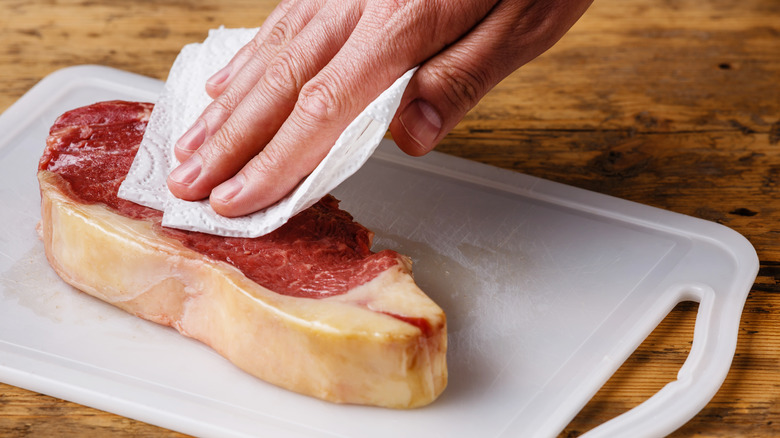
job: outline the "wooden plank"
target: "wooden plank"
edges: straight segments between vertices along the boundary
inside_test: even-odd
[[[780,436],[780,382],[778,317],[780,313],[780,205],[777,200],[780,173],[780,2],[769,0],[600,0],[557,46],[499,84],[442,143],[440,151],[721,223],[745,235],[757,248],[762,268],[745,306],[734,363],[724,385],[712,401],[674,436]],[[62,67],[79,64],[101,64],[163,79],[182,45],[203,40],[208,29],[223,24],[230,27],[257,26],[276,4],[269,0],[96,2],[83,0],[49,1],[2,0],[0,19],[0,111],[8,107],[42,77]],[[696,304],[680,304],[560,435],[575,436],[638,404],[673,378],[689,351]],[[83,406],[0,384],[0,436],[175,436],[179,434]]]

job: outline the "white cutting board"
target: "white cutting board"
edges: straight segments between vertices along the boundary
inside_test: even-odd
[[[716,224],[437,153],[421,158],[406,157],[387,141],[365,166],[335,191],[345,209],[377,234],[376,249],[393,248],[414,258],[417,283],[448,313],[450,384],[439,400],[427,407],[409,411],[331,404],[282,390],[246,375],[208,348],[169,329],[136,318],[73,289],[60,280],[49,267],[34,228],[40,217],[36,167],[50,124],[64,111],[100,100],[119,99],[154,101],[162,82],[100,66],[76,66],[53,73],[0,116],[0,381],[38,391],[198,436],[350,437],[544,437],[557,435],[628,356],[679,301],[700,301],[691,353],[676,380],[639,407],[592,431],[591,436],[662,436],[682,425],[709,401],[724,380],[734,354],[741,310],[759,268],[756,252],[738,233]]]

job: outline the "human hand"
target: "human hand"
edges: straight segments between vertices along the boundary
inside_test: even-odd
[[[389,129],[395,141],[407,154],[418,156],[430,151],[498,81],[554,45],[584,12],[591,0],[283,0],[265,21],[254,39],[237,53],[225,68],[215,74],[205,85],[213,101],[176,145],[176,157],[183,163],[170,174],[167,185],[174,195],[185,200],[209,199],[216,213],[231,217],[248,214],[271,205],[286,195],[316,167],[348,124],[385,89],[412,66],[421,65],[408,86]]]

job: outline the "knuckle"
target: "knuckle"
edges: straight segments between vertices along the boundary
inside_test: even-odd
[[[292,87],[296,90],[300,89],[298,67],[295,59],[289,52],[283,51],[276,56],[268,67],[263,78],[270,90],[288,90]]]
[[[280,174],[284,166],[284,158],[285,154],[281,153],[277,148],[267,148],[262,151],[253,159],[249,161],[243,171],[249,178],[258,178],[271,175]]]
[[[245,155],[250,152],[242,150],[246,148],[245,139],[248,125],[235,118],[224,124],[214,136],[206,142],[199,152],[201,153],[204,162],[214,165],[225,165],[225,163],[236,163],[242,160],[246,160]]]
[[[416,4],[421,2],[414,0],[385,0],[377,2],[371,2],[366,6],[366,10],[361,19],[361,23],[371,29],[384,32],[398,32],[408,27],[410,21],[416,21],[425,11]]]
[[[241,101],[241,96],[237,95],[233,90],[228,89],[210,104],[208,110],[210,114],[209,119],[215,118],[225,120],[235,109]]]
[[[303,86],[296,104],[296,110],[300,112],[302,116],[311,121],[335,121],[340,119],[347,111],[345,101],[337,90],[342,90],[343,88],[338,86],[336,82],[331,80],[324,80],[316,77]]]
[[[472,108],[487,91],[489,88],[489,80],[485,71],[487,69],[475,69],[451,65],[442,69],[438,69],[432,73],[435,79],[441,84],[444,97],[450,105],[460,110],[466,111]]]
[[[246,154],[250,153],[257,146],[247,141],[251,135],[254,125],[251,120],[248,120],[244,117],[233,117],[226,123],[222,127],[219,132],[219,141],[221,149],[220,153],[225,157],[232,160],[243,159]]]
[[[259,33],[240,49],[240,52],[244,54],[253,54],[257,52],[261,48],[262,44],[262,40],[260,37]]]
[[[231,136],[222,129],[217,136],[213,137],[207,144],[198,151],[201,156],[204,163],[210,167],[224,159],[231,151],[232,147]]]
[[[386,13],[391,14],[395,12],[406,8],[414,3],[418,3],[417,0],[385,0],[380,2],[378,6],[380,10],[384,11]]]
[[[279,47],[284,46],[291,37],[292,32],[292,28],[284,16],[278,21],[276,22],[269,32],[265,39],[264,44]]]

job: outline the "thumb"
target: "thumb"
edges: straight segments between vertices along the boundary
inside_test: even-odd
[[[412,156],[421,156],[432,150],[446,134],[456,126],[463,118],[500,79],[492,80],[491,76],[483,74],[479,70],[469,71],[467,65],[455,68],[429,62],[422,66],[410,81],[398,110],[390,126],[391,135],[400,149]]]
[[[554,0],[547,2],[500,2],[487,17],[459,40],[424,63],[412,78],[390,127],[393,138],[403,151],[416,157],[428,152],[499,82],[518,68],[547,50],[564,35],[590,4],[590,0]]]

